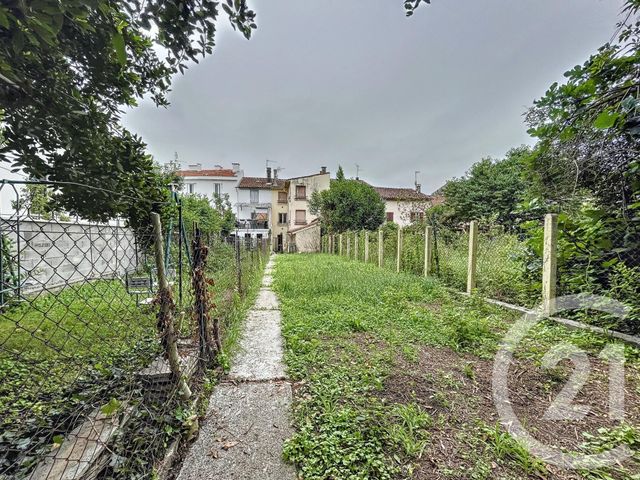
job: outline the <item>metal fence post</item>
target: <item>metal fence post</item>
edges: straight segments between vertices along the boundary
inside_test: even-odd
[[[364,248],[364,262],[367,263],[369,262],[369,231],[365,229],[364,238],[364,243],[365,241]]]
[[[424,276],[426,277],[430,275],[432,269],[431,264],[432,260],[433,244],[433,226],[426,226],[425,231],[425,237],[424,260]]]
[[[478,228],[477,221],[470,221],[469,238],[468,265],[467,278],[467,293],[471,294],[476,287],[476,278],[477,256],[478,232]]]
[[[550,315],[554,313],[555,309],[556,293],[557,271],[557,246],[558,224],[558,218],[557,214],[546,214],[544,221],[543,264],[542,287],[543,315]]]
[[[378,231],[378,264],[379,268],[382,268],[383,264],[384,246],[384,236],[381,227]]]
[[[235,252],[236,266],[237,284],[237,288],[238,292],[242,297],[242,273],[241,254],[241,250],[240,239],[237,235],[235,238]]]
[[[402,227],[400,226],[398,227],[397,238],[397,250],[396,267],[396,271],[398,274],[401,270],[402,247]]]

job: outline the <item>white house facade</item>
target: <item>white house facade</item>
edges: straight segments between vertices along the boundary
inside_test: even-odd
[[[197,164],[189,165],[187,169],[178,171],[175,173],[183,179],[182,194],[200,195],[205,196],[212,201],[217,196],[223,199],[228,198],[232,206],[236,200],[236,188],[243,175],[242,171],[239,163],[233,163],[231,169],[226,169],[221,167],[213,169],[202,169],[202,164]]]
[[[235,212],[237,221],[235,235],[244,238],[267,238],[271,235],[272,187],[272,180],[270,174],[270,168],[268,178],[262,177],[243,177],[238,184],[236,189],[237,193],[235,207]]]

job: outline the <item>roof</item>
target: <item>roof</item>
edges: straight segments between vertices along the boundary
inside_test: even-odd
[[[410,188],[401,188],[381,187],[377,187],[373,187],[383,200],[403,200],[426,201],[430,200],[430,196]]]
[[[176,172],[176,175],[183,177],[237,177],[237,172],[235,172],[231,169],[203,169],[201,170],[180,170]]]
[[[281,187],[285,182],[281,179],[271,179],[271,181],[265,177],[250,177],[245,176],[241,180],[237,188],[262,189],[269,189],[275,187]]]

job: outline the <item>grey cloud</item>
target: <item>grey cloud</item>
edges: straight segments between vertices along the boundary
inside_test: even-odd
[[[175,79],[170,108],[157,109],[147,101],[126,115],[124,124],[144,137],[158,162],[169,161],[177,150],[181,161],[209,165],[239,161],[247,174],[262,175],[266,158],[277,161],[287,176],[306,174],[326,164],[333,172],[341,163],[349,175],[355,175],[355,164],[361,164],[363,177],[378,185],[405,186],[412,184],[414,170],[420,170],[425,192],[439,187],[448,177],[461,175],[475,161],[486,155],[500,156],[512,146],[530,142],[521,118],[524,111],[553,81],[562,80],[562,73],[584,59],[611,37],[622,1],[586,0],[437,0],[407,20],[400,0],[254,0],[260,27],[250,42],[224,27],[214,54]]]

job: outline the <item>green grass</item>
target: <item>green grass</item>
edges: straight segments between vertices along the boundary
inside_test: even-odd
[[[122,282],[115,280],[102,280],[73,285],[58,291],[40,294],[0,311],[0,472],[27,472],[40,456],[50,450],[52,438],[64,436],[86,412],[113,399],[135,405],[143,397],[135,372],[148,365],[160,351],[156,323],[157,306],[137,306],[135,296],[128,294]],[[242,277],[244,296],[237,293],[235,251],[228,245],[218,243],[211,245],[206,274],[210,279],[211,317],[220,319],[223,349],[218,361],[223,368],[236,345],[242,321],[259,288],[264,260],[254,253],[242,251],[243,273]],[[181,415],[174,415],[175,404],[149,405],[135,413],[130,428],[140,428],[139,432],[115,447],[126,460],[118,465],[121,477],[127,478],[143,466],[148,473],[149,453],[167,444],[184,425]],[[179,332],[186,338],[195,338],[197,330],[193,314],[193,298],[188,264],[185,259],[182,309],[178,309]],[[205,380],[204,392],[210,389],[220,369]],[[133,455],[138,451],[147,456],[144,465],[139,464],[142,457]],[[178,303],[178,285],[174,284],[174,301]]]
[[[277,257],[274,287],[281,301],[286,361],[290,378],[299,383],[294,402],[295,435],[285,444],[284,457],[296,465],[302,479],[371,479],[410,478],[431,444],[433,432],[444,429],[455,413],[454,406],[460,400],[452,394],[461,386],[450,372],[419,380],[436,388],[427,401],[433,410],[425,410],[422,398],[398,400],[386,386],[389,379],[414,370],[420,360],[420,350],[426,348],[447,349],[465,357],[458,370],[465,381],[474,382],[477,375],[473,359],[491,360],[503,335],[516,319],[515,315],[487,304],[477,297],[464,298],[449,292],[439,281],[393,271],[331,255],[291,255]],[[500,427],[488,427],[477,419],[451,435],[463,445],[460,455],[462,467],[447,470],[443,466],[440,473],[451,478],[492,478],[494,464],[506,469],[507,478],[534,478],[547,470]],[[596,354],[610,340],[589,332],[568,330],[556,324],[541,322],[531,330],[519,355],[538,362],[551,345],[564,340]],[[627,346],[628,363],[638,366],[637,351]],[[469,409],[476,400],[468,397]]]

